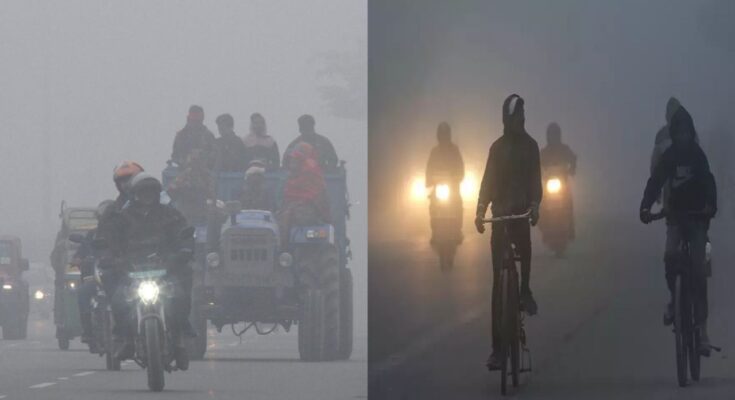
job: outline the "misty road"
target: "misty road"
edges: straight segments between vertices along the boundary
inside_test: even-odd
[[[565,259],[555,259],[534,236],[534,258],[531,285],[539,305],[539,315],[525,319],[534,372],[523,375],[517,396],[527,399],[610,399],[731,398],[735,385],[735,363],[726,356],[735,342],[735,318],[723,307],[730,302],[730,292],[724,284],[735,277],[726,260],[732,259],[732,250],[722,245],[726,237],[713,227],[714,255],[714,278],[710,280],[710,337],[714,345],[722,346],[724,350],[703,361],[702,381],[683,389],[676,385],[673,336],[660,322],[667,293],[663,277],[662,253],[664,234],[662,225],[644,226],[626,215],[627,222],[608,220],[578,227],[578,239]],[[490,298],[489,235],[479,236],[465,227],[465,241],[459,251],[454,271],[443,275],[427,243],[405,241],[372,243],[370,250],[370,355],[369,388],[372,399],[477,399],[500,398],[498,372],[490,373],[483,366],[490,349]]]
[[[105,371],[103,358],[89,354],[78,340],[72,342],[71,351],[58,350],[53,334],[53,324],[48,320],[30,320],[28,341],[0,341],[0,399],[58,399],[144,399],[149,397],[159,399],[250,399],[254,400],[277,399],[293,399],[334,400],[367,398],[366,377],[366,339],[358,334],[355,340],[355,350],[351,359],[345,362],[305,363],[298,360],[296,328],[289,333],[282,332],[268,336],[244,335],[242,343],[228,331],[218,334],[210,328],[210,346],[204,361],[192,361],[189,371],[166,374],[166,386],[162,394],[147,391],[145,371],[131,362],[124,363],[120,372]]]

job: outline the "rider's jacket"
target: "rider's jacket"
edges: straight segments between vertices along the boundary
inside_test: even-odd
[[[550,143],[540,151],[540,155],[541,167],[545,169],[552,167],[564,167],[570,175],[574,175],[576,168],[577,155],[565,144],[561,143],[550,144]]]
[[[505,133],[493,143],[490,149],[480,190],[478,201],[478,212],[483,214],[491,202],[493,215],[525,212],[529,207],[540,204],[543,192],[541,178],[539,149],[536,141],[526,132],[509,132]]]
[[[663,154],[647,183],[641,205],[641,209],[650,209],[666,182],[670,180],[670,189],[667,205],[668,210],[674,213],[691,212],[701,211],[707,204],[716,209],[716,185],[705,154],[697,143],[693,143],[684,149],[669,147]]]
[[[425,181],[426,187],[432,187],[438,184],[444,183],[451,186],[454,192],[459,193],[458,189],[461,182],[464,178],[465,172],[464,163],[458,147],[452,142],[436,145],[432,150],[427,164]]]
[[[169,260],[177,254],[179,250],[187,248],[193,252],[193,241],[180,239],[179,234],[188,225],[182,214],[171,206],[160,204],[144,207],[138,206],[134,203],[127,203],[120,212],[120,217],[115,219],[113,229],[114,241],[112,245],[123,259],[123,267],[130,267],[131,263],[145,261],[149,255],[156,254],[164,260]],[[181,266],[176,263],[166,263],[175,269]]]

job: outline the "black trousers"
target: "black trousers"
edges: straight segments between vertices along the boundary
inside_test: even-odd
[[[500,330],[501,326],[500,315],[500,303],[501,289],[500,274],[503,264],[504,252],[509,241],[515,246],[516,252],[520,259],[521,269],[521,286],[522,290],[530,290],[530,279],[531,257],[532,254],[529,222],[525,220],[519,220],[493,224],[491,241],[492,253],[493,275],[492,302],[492,341],[493,351],[499,350],[500,344]],[[506,230],[502,224],[507,224],[507,238],[505,234]]]

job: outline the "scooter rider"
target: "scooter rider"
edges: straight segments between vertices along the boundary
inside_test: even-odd
[[[189,263],[192,258],[194,246],[194,239],[181,239],[178,234],[188,225],[183,215],[171,206],[160,204],[161,183],[151,175],[141,172],[130,181],[130,201],[120,210],[120,217],[112,220],[115,242],[110,243],[111,252],[120,256],[114,266],[118,271],[129,272],[134,262],[145,259],[152,254],[157,254],[165,263],[168,270],[167,278],[175,288],[166,313],[171,316],[171,329],[176,342],[176,361],[179,369],[188,369],[188,359],[183,342],[183,336],[194,336],[193,329],[188,320],[191,307],[192,269]],[[112,298],[113,314],[115,320],[116,356],[120,360],[130,358],[134,355],[133,338],[135,328],[130,323],[132,309],[126,298],[129,282],[126,274],[122,274],[125,278],[118,281]]]
[[[539,218],[539,206],[542,196],[542,188],[539,151],[537,143],[525,130],[524,100],[514,93],[504,101],[502,112],[504,127],[503,135],[493,143],[490,149],[479,195],[475,224],[478,232],[483,233],[485,229],[483,221],[487,209],[490,204],[493,217],[524,213],[531,210],[531,224],[535,225]],[[537,306],[530,289],[531,250],[530,227],[527,220],[508,221],[509,240],[515,244],[521,260],[521,306],[529,315],[537,313]],[[496,320],[499,315],[500,286],[499,279],[502,262],[502,254],[498,250],[503,239],[499,234],[502,230],[493,226],[491,239],[493,271],[492,317],[492,333],[493,351],[487,361],[487,366],[489,370],[499,369],[500,360],[496,351],[500,344],[500,321]]]

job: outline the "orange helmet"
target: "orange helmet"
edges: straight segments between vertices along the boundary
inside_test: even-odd
[[[136,162],[132,161],[123,161],[113,169],[113,180],[119,190],[123,190],[121,186],[124,182],[129,181],[133,177],[139,173],[144,171],[143,167]]]

